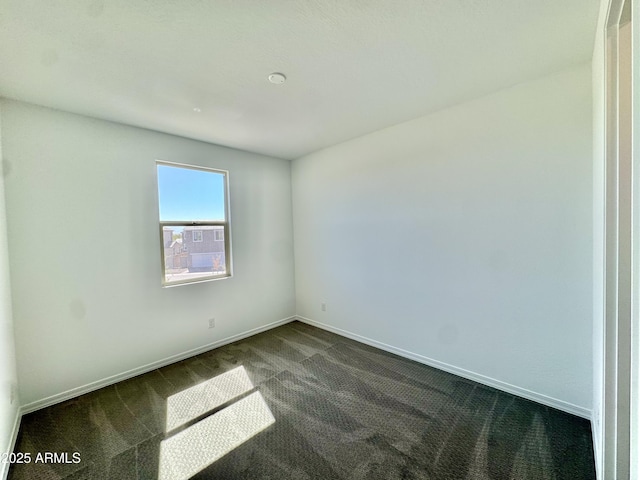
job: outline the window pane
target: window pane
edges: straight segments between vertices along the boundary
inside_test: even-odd
[[[165,269],[165,283],[171,283],[197,279],[203,279],[227,275],[225,252],[225,226],[188,226],[163,226],[163,249]],[[216,240],[222,237],[222,241]]]
[[[157,164],[160,220],[161,221],[188,221],[225,220],[225,174],[217,172]]]

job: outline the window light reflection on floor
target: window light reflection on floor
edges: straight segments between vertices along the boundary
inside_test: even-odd
[[[255,392],[218,412],[204,419],[171,437],[162,441],[160,447],[159,472],[158,480],[187,480],[217,460],[271,425],[276,422],[260,392]]]
[[[241,366],[171,396],[167,399],[166,410],[166,422],[165,431],[168,432],[205,414],[225,403],[249,391],[254,387],[243,366]]]

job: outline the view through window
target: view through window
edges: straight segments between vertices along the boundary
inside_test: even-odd
[[[161,283],[165,286],[183,284],[231,276],[228,211],[227,172],[201,167],[175,164],[164,162],[157,162],[157,170],[163,279]]]

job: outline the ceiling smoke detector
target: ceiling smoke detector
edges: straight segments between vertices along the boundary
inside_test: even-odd
[[[284,74],[280,73],[273,73],[268,76],[269,81],[274,84],[281,84],[285,82],[286,81],[286,77]]]

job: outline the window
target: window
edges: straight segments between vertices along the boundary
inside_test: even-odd
[[[228,173],[224,171],[157,161],[157,172],[159,208],[159,220],[162,255],[162,286],[170,286],[212,280],[231,276],[231,262],[228,205]]]

